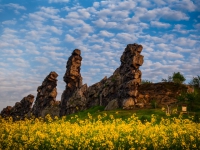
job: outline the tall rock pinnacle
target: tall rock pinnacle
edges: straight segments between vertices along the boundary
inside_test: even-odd
[[[67,69],[65,74],[63,78],[66,83],[66,87],[62,94],[61,101],[61,105],[60,116],[67,114],[67,102],[71,96],[72,96],[74,92],[82,86],[82,78],[80,73],[81,61],[82,61],[81,52],[79,49],[75,49],[72,53],[72,54],[69,58],[67,62],[66,69]]]

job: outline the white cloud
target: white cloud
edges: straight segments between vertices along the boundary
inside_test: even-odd
[[[200,30],[200,23],[198,23],[194,25],[195,28],[199,30]]]
[[[37,14],[29,14],[30,19],[32,20],[41,21],[45,21],[45,18],[44,18]]]
[[[196,7],[193,2],[194,1],[188,0],[184,0],[180,1],[173,1],[175,2],[171,3],[171,7],[175,9],[182,10],[191,11],[189,12],[195,11]]]
[[[190,30],[184,29],[182,28],[185,28],[185,25],[179,24],[177,24],[173,27],[175,28],[171,31],[175,31],[183,34],[187,34],[189,31]]]
[[[41,11],[42,11],[48,14],[56,14],[61,11],[58,9],[52,8],[54,7],[40,7]]]
[[[93,7],[97,8],[98,6],[99,8],[99,2],[94,2],[93,5]]]
[[[157,21],[152,21],[150,22],[151,26],[161,28],[167,28],[171,26],[169,23],[165,23]]]
[[[60,38],[51,38],[49,39],[52,44],[60,44],[62,42],[58,39]]]
[[[10,65],[8,63],[0,62],[0,67],[8,67]]]
[[[68,34],[66,34],[65,39],[67,42],[72,42],[76,41],[76,39],[70,35]]]
[[[53,51],[47,51],[49,52],[45,53],[45,55],[50,56],[56,58],[56,57],[60,57],[64,56],[64,53],[60,53]],[[59,60],[59,59],[58,58],[58,60]]]
[[[17,31],[9,28],[4,28],[3,31],[4,34],[12,34],[17,33]]]
[[[105,30],[101,30],[100,33],[101,36],[110,37],[114,36],[114,34]]]
[[[82,17],[87,18],[91,17],[90,16],[90,13],[85,9],[78,9],[78,11]]]
[[[180,11],[170,9],[169,7],[157,8],[150,10],[145,9],[147,8],[136,7],[135,12],[135,14],[130,21],[133,22],[138,22],[142,20],[143,22],[143,20],[150,21],[156,20],[161,18],[167,20],[172,20],[176,21],[185,20],[189,20],[189,17],[184,13]]]
[[[170,48],[169,44],[168,44],[160,43],[162,44],[157,44],[157,47],[161,49],[159,50],[165,50],[166,51],[171,50],[171,46]]]
[[[62,30],[57,28],[58,27],[52,26],[46,26],[46,30],[47,28],[48,30],[60,35],[61,35],[63,31]]]
[[[103,19],[99,19],[95,21],[91,21],[97,26],[99,27],[103,27],[107,24],[106,23]]]
[[[55,21],[59,19],[59,16],[56,14],[61,11],[58,9],[56,9],[52,7],[41,7],[39,8],[40,10],[33,13],[29,13],[28,16],[32,19],[29,21],[40,21],[44,22],[45,21],[48,19],[53,19],[51,20]]]
[[[41,63],[45,64],[49,62],[49,59],[45,57],[35,57],[35,60]]]
[[[171,42],[174,44],[179,45],[184,47],[186,47],[184,46],[189,47],[187,46],[192,47],[196,44],[196,40],[189,39],[184,37],[180,37],[180,38],[175,39]]]
[[[123,41],[127,43],[134,43],[132,42],[137,40],[137,37],[131,34],[127,33],[119,33],[115,36],[121,40],[119,41]]]
[[[43,46],[39,47],[43,50],[52,51],[58,50],[61,50],[61,47],[50,46],[48,45],[47,46]]]
[[[24,45],[25,48],[27,53],[32,54],[34,54],[37,55],[41,53],[36,49],[38,49],[36,45],[37,44],[35,44],[32,42],[25,42]]]
[[[26,37],[24,38],[34,40],[39,40],[42,36],[43,33],[44,35],[44,32],[40,32],[35,30],[30,30],[30,31],[26,33]]]
[[[96,44],[91,46],[93,50],[101,50],[102,48],[102,46]]]
[[[16,24],[16,20],[5,20],[7,21],[3,21],[2,24],[5,25],[15,25]]]
[[[30,66],[29,62],[21,58],[7,58],[7,61],[12,62],[13,65],[20,67],[30,67]]]
[[[26,8],[25,7],[18,4],[11,3],[3,5],[11,8],[14,8],[18,10],[26,10]]]
[[[68,0],[50,0],[47,2],[52,3],[66,3],[70,1]]]
[[[7,42],[1,42],[0,44],[0,48],[9,46],[11,45]]]
[[[65,23],[67,23],[65,24],[75,27],[73,26],[77,26],[85,24],[86,23],[82,20],[74,18],[68,18],[61,21]]]
[[[79,18],[80,17],[78,13],[76,12],[72,12],[68,13],[69,14],[65,17],[68,18]]]
[[[147,8],[151,7],[152,5],[150,1],[146,0],[141,0],[143,1],[139,1],[139,6],[141,6]]]
[[[167,3],[162,0],[152,0],[158,5],[165,5]]]

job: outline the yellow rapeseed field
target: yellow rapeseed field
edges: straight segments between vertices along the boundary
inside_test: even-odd
[[[45,150],[56,149],[61,150],[65,149],[90,150],[94,149],[111,150],[113,149],[118,150],[130,150],[161,149],[200,149],[200,124],[192,122],[188,119],[175,118],[173,119],[162,119],[160,123],[156,123],[156,118],[153,114],[151,120],[152,121],[143,123],[134,115],[125,121],[121,119],[116,119],[110,114],[110,120],[101,121],[108,114],[101,115],[98,116],[98,120],[94,120],[90,114],[88,114],[88,119],[84,120],[80,120],[76,115],[77,122],[73,123],[66,121],[66,117],[52,119],[49,115],[46,116],[46,120],[39,118],[13,122],[11,118],[7,120],[0,118],[0,150],[9,150],[38,149]]]

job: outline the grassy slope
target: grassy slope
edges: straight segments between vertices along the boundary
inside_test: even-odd
[[[167,116],[160,108],[158,109],[146,109],[128,110],[124,110],[120,109],[108,111],[104,111],[104,107],[102,106],[96,106],[84,111],[81,111],[77,113],[69,115],[66,118],[66,120],[71,122],[72,123],[77,121],[75,120],[77,120],[75,116],[77,115],[79,119],[84,120],[84,119],[88,119],[88,113],[91,114],[92,118],[96,120],[98,120],[98,115],[99,115],[103,116],[106,112],[107,116],[108,117],[104,117],[103,120],[110,120],[110,115],[113,115],[115,119],[116,118],[122,118],[122,120],[125,120],[129,118],[134,114],[142,121],[146,120],[149,121],[151,120],[151,116],[154,115],[156,116],[158,123],[161,119],[162,118],[171,118],[180,116],[178,114],[174,114],[170,116]],[[185,114],[184,113],[183,118],[188,118],[194,115],[192,114]],[[200,114],[198,111],[197,115],[200,116]]]

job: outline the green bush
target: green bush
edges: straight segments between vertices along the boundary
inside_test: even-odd
[[[178,96],[177,99],[179,102],[187,103],[189,107],[190,110],[192,111],[196,111],[196,108],[200,108],[197,106],[199,106],[200,100],[200,93],[196,90],[192,93],[180,93],[182,94]]]
[[[151,84],[152,82],[148,80],[143,80],[142,79],[141,84]]]
[[[151,103],[152,108],[156,109],[157,108],[157,104],[156,100],[152,100]]]
[[[193,77],[193,79],[188,83],[191,85],[197,88],[200,88],[200,76],[196,76],[198,77]]]
[[[176,83],[182,83],[186,80],[184,76],[179,72],[175,73],[174,71],[172,78],[173,82]]]

